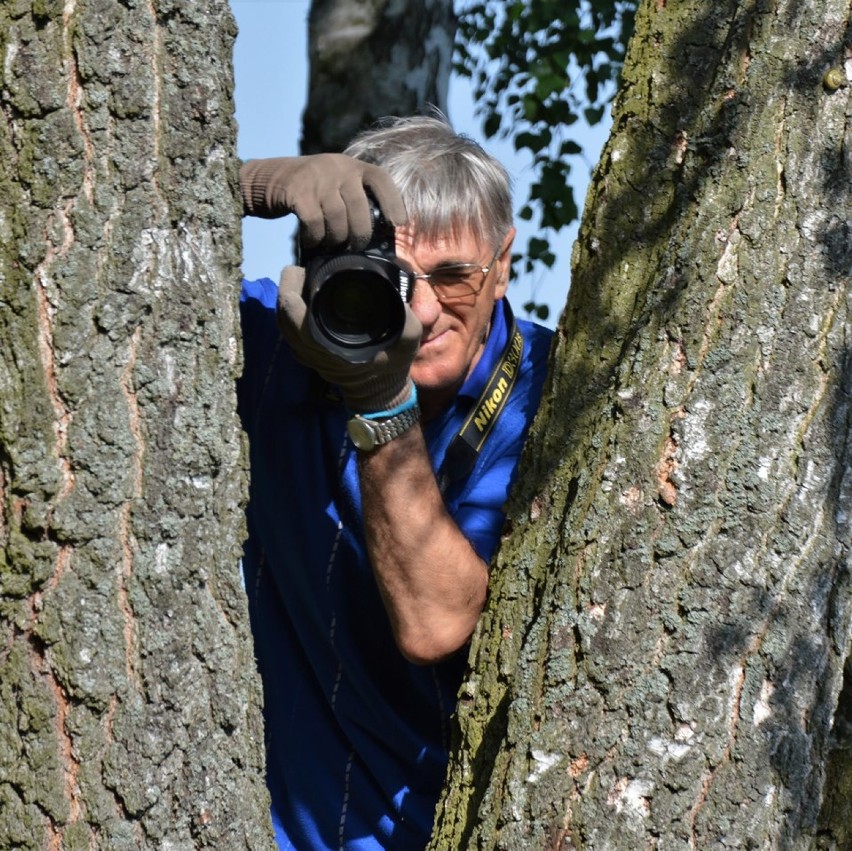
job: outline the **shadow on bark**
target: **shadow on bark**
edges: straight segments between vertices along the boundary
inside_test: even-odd
[[[850,40],[848,27],[842,39],[811,52],[807,63],[769,70],[766,92],[745,85],[754,31],[770,27],[778,5],[762,0],[693,5],[692,20],[676,39],[666,37],[663,14],[637,25],[637,37],[646,41],[631,48],[646,57],[628,71],[616,105],[614,131],[594,180],[573,261],[573,284],[550,365],[552,385],[525,452],[521,475],[508,514],[525,522],[533,505],[555,534],[541,536],[540,551],[527,558],[534,572],[528,584],[553,608],[535,613],[533,621],[554,618],[553,588],[571,585],[541,567],[569,561],[564,549],[596,545],[595,532],[580,532],[606,465],[609,440],[626,408],[644,405],[642,382],[630,398],[620,395],[629,365],[657,335],[677,335],[676,318],[697,301],[711,302],[720,281],[701,279],[696,249],[720,248],[706,268],[709,276],[738,222],[746,198],[742,185],[731,191],[721,182],[732,159],[749,169],[753,128],[766,111],[769,93],[806,106],[825,96],[820,83],[827,66],[838,62]],[[841,790],[852,788],[852,771],[846,770],[851,686],[845,687],[835,725],[835,759],[829,766],[827,787],[817,755],[827,751],[838,681],[821,683],[818,674],[828,665],[827,646],[843,660],[849,651],[841,645],[848,623],[847,531],[840,524],[844,469],[848,467],[849,391],[845,377],[836,397],[813,404],[834,406],[834,434],[827,438],[837,472],[828,492],[842,552],[826,559],[802,590],[803,604],[826,608],[825,633],[814,637],[795,627],[771,677],[777,687],[767,701],[773,720],[761,728],[760,755],[802,806],[786,813],[782,841],[791,844],[818,828],[820,799],[825,787],[838,792],[826,805],[823,820],[846,807]],[[476,843],[484,821],[495,822],[497,831],[511,829],[497,799],[506,785],[503,768],[509,709],[525,675],[520,672],[491,703],[496,706],[470,767],[475,783],[466,804],[468,817],[459,848]],[[798,614],[777,591],[777,577],[766,567],[766,587],[745,589],[729,622],[703,623],[702,661],[719,673],[730,660],[743,660],[745,678],[757,621],[780,629]],[[841,139],[817,156],[824,198],[839,211],[807,239],[817,244],[820,268],[807,268],[811,278],[823,275],[826,289],[845,289],[852,262],[849,228],[850,176]],[[474,668],[487,667],[502,624],[495,617],[474,645]],[[495,571],[495,591],[489,612],[500,606],[501,588],[518,568],[511,549]],[[743,505],[713,507],[722,522],[739,511],[756,530],[762,517],[738,488]],[[585,590],[579,571],[561,605],[582,620]],[[738,475],[751,459],[746,446],[734,466],[729,456],[719,460],[718,480]],[[629,567],[614,559],[609,586],[630,588]],[[799,3],[789,5],[787,25],[801,33],[806,9]],[[696,234],[696,222],[730,222],[728,233]],[[799,682],[810,681],[812,701],[805,707],[795,701]],[[795,294],[793,272],[778,281],[778,290],[792,301]],[[782,321],[802,320],[786,302],[776,315]],[[578,803],[572,806],[578,842],[585,835]],[[713,825],[695,823],[691,839],[705,839]],[[848,375],[845,363],[825,363],[829,376]],[[571,652],[579,668],[585,651],[579,635]],[[776,189],[783,200],[790,196],[782,169]],[[552,698],[540,701],[551,714],[564,708]],[[658,540],[652,556],[661,563],[668,555]],[[694,352],[684,345],[687,369],[695,369]],[[569,495],[557,480],[581,483]],[[748,411],[749,428],[760,422],[760,412]],[[504,838],[493,847],[510,848],[512,840]],[[659,79],[649,70],[663,66]],[[492,778],[489,792],[480,779]],[[671,508],[661,500],[661,516]],[[521,655],[519,669],[531,663]],[[468,709],[460,704],[463,725]],[[779,399],[764,399],[767,409]],[[681,541],[674,552],[689,548]],[[795,483],[803,487],[801,469]]]
[[[509,718],[510,694],[505,691],[499,703],[490,714],[482,732],[482,738],[480,747],[471,752],[471,785],[472,793],[467,800],[464,813],[456,814],[456,818],[464,827],[463,840],[459,848],[469,848],[470,835],[483,805],[483,800],[489,788],[489,780],[494,770],[495,763],[499,756],[507,733]],[[458,707],[463,710],[464,697]],[[454,750],[458,749],[458,744],[454,743]]]
[[[836,395],[832,420],[834,428],[833,439],[837,461],[830,508],[835,525],[837,541],[843,543],[831,571],[826,571],[823,591],[829,598],[827,621],[836,653],[845,659],[842,688],[835,709],[829,702],[825,710],[834,716],[825,719],[827,735],[823,795],[817,818],[817,848],[852,848],[852,659],[849,648],[848,611],[852,577],[849,566],[850,534],[849,525],[850,505],[848,476],[852,470],[852,404],[852,353],[847,351],[841,381]],[[832,243],[836,250],[829,253],[828,264],[837,269],[837,277],[852,270],[852,242],[847,238],[844,243]],[[849,209],[849,179],[852,175],[847,175],[843,185],[846,189],[845,209]]]
[[[845,669],[844,684],[835,716],[826,771],[825,787],[827,791],[819,817],[821,832],[818,838],[818,848],[852,848],[852,665],[848,660]]]
[[[561,383],[572,388],[573,408],[549,423],[549,442],[558,447],[573,444],[578,422],[613,381],[615,369],[629,353],[638,334],[651,323],[664,327],[691,281],[678,270],[680,258],[676,247],[665,240],[667,234],[678,236],[678,223],[692,218],[707,183],[717,180],[717,168],[733,151],[741,124],[747,121],[755,98],[725,76],[737,62],[748,63],[749,39],[759,16],[774,13],[776,4],[765,0],[743,3],[729,0],[721,4],[706,4],[691,26],[669,47],[667,63],[678,70],[679,85],[670,91],[670,100],[653,108],[653,121],[628,108],[618,113],[611,138],[622,137],[643,154],[615,194],[605,175],[596,177],[597,190],[589,200],[590,207],[615,211],[613,217],[588,217],[579,238],[580,248],[574,258],[571,296],[560,325],[561,336],[569,339],[582,329],[593,328],[606,362],[593,370],[578,370],[564,376]],[[638,251],[647,255],[646,267],[666,265],[656,259],[659,254],[672,261],[668,276],[653,287],[636,291],[636,300],[620,322],[610,321],[611,313],[598,284]],[[842,43],[825,46],[806,64],[787,69],[787,88],[814,97],[826,68],[844,55],[844,47],[852,44],[849,27]],[[850,175],[844,162],[842,141],[823,154],[823,184],[826,200],[842,212],[849,209]],[[819,236],[825,247],[826,273],[832,280],[849,274],[850,223],[839,214],[835,225]],[[672,171],[672,183],[665,178],[680,145],[688,146],[692,162]],[[549,461],[526,479],[536,491],[548,477]],[[725,31],[720,45],[713,41],[713,32]],[[793,20],[802,6],[798,2],[789,8]],[[612,160],[613,150],[608,145],[603,161]]]

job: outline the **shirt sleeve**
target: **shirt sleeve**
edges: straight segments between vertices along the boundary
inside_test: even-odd
[[[518,463],[518,454],[504,456],[492,464],[477,481],[470,493],[465,494],[454,514],[454,518],[461,531],[470,542],[479,556],[489,563],[497,547],[505,520],[504,508]]]
[[[263,365],[269,358],[279,336],[276,317],[277,287],[271,279],[262,279],[255,281],[243,281],[240,297],[240,317],[243,342],[243,371],[237,382],[238,410],[245,430],[250,434],[253,419],[251,415],[256,406],[265,373]]]

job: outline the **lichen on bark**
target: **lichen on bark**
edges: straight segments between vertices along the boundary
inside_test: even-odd
[[[236,308],[239,237],[231,52],[235,28],[225,0],[207,4],[105,0],[67,0],[63,3],[16,0],[0,8],[0,42],[4,59],[0,145],[0,304],[0,729],[0,847],[268,847],[272,845],[264,780],[259,690],[238,569],[245,484],[233,384],[240,366]]]
[[[527,448],[509,514],[511,528],[494,567],[491,599],[477,631],[459,708],[460,734],[431,848],[605,848],[822,847],[841,836],[820,815],[835,714],[852,633],[849,574],[849,271],[852,266],[848,89],[829,95],[820,82],[827,66],[849,55],[850,2],[642,3],[613,115],[613,132],[594,176],[574,257],[571,295],[559,326],[546,397]]]

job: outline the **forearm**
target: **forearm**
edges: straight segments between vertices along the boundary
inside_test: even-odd
[[[416,426],[398,438],[359,457],[359,464],[365,528],[370,558],[398,645],[405,656],[416,663],[430,663],[447,657],[464,645],[472,633],[485,602],[488,582],[488,569],[446,510],[435,480],[421,430]]]

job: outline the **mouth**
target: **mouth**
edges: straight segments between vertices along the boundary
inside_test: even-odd
[[[428,348],[432,348],[440,341],[446,337],[447,331],[440,331],[442,332],[433,333],[421,339],[420,345],[420,349]]]

